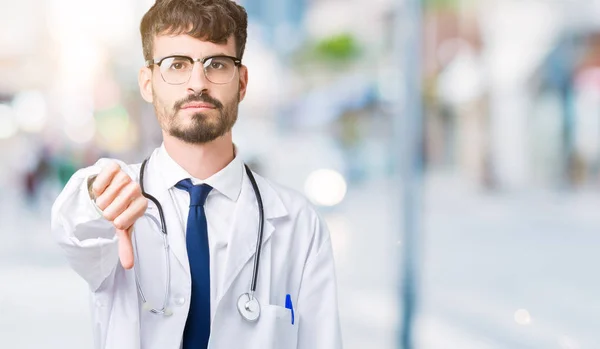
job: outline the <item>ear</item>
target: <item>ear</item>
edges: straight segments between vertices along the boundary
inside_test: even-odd
[[[246,66],[242,64],[239,68],[239,83],[240,103],[244,98],[246,93],[248,81],[248,70]]]
[[[143,66],[140,70],[138,76],[138,82],[140,90],[141,95],[146,102],[153,103],[152,82],[152,73],[151,68]]]

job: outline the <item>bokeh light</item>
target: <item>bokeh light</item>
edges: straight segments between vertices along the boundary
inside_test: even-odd
[[[8,105],[4,104],[0,104],[0,139],[6,139],[11,137],[15,135],[18,130],[18,126],[15,120],[15,116],[13,108]]]
[[[38,91],[25,91],[16,95],[12,103],[14,110],[17,123],[21,130],[32,133],[37,133],[43,130],[47,121],[47,104],[43,93]]]
[[[515,312],[514,317],[516,323],[520,325],[527,325],[531,324],[532,318],[531,320],[531,316],[528,311],[529,310],[524,309],[520,309]]]
[[[340,203],[345,197],[347,189],[347,185],[343,176],[337,171],[329,169],[322,169],[312,172],[307,178],[305,184],[305,193],[313,203],[323,206],[334,206]]]
[[[94,120],[92,118],[88,118],[80,123],[67,123],[64,127],[64,131],[67,137],[72,141],[78,144],[83,144],[88,143],[92,141],[96,132],[96,128]]]
[[[118,105],[114,107],[97,112],[95,116],[98,133],[97,143],[102,149],[113,152],[122,152],[127,150],[134,146],[138,140],[138,128],[131,121],[126,109],[122,106]]]

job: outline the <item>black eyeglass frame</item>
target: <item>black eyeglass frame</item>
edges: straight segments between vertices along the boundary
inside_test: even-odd
[[[165,57],[153,59],[146,60],[145,63],[146,67],[150,68],[152,65],[156,65],[160,68],[163,61],[167,59],[174,58],[180,58],[188,60],[193,66],[196,62],[200,62],[202,65],[204,74],[207,79],[213,83],[218,84],[226,84],[232,81],[235,74],[233,74],[231,78],[228,82],[216,83],[212,81],[207,77],[206,70],[204,66],[205,62],[211,59],[220,58],[226,58],[230,59],[234,62],[234,66],[238,67],[242,65],[241,59],[233,56],[225,55],[213,55],[195,59],[191,57],[184,55],[170,55]],[[174,85],[179,85],[187,83],[191,77],[191,73],[187,81],[179,83],[171,83],[166,81],[161,70],[161,76],[164,81],[169,84]]]

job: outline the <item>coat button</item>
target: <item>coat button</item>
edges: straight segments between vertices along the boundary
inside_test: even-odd
[[[181,306],[185,304],[185,298],[182,296],[177,296],[174,298],[174,302],[177,306]]]

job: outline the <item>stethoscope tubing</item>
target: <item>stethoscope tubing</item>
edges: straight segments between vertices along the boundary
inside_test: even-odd
[[[264,208],[262,198],[254,176],[250,168],[244,163],[245,170],[253,188],[258,206],[259,216],[259,226],[254,260],[251,284],[250,286],[249,299],[252,300],[257,287],[258,275],[262,245],[264,226]],[[170,265],[168,255],[169,250],[168,243],[168,234],[166,222],[162,206],[156,198],[145,191],[144,184],[144,177],[145,171],[149,158],[147,158],[141,163],[140,174],[140,180],[139,182],[142,195],[156,205],[159,214],[162,234],[165,241],[165,245],[167,264],[167,291],[164,296],[168,299],[168,292],[170,280]],[[151,309],[150,311],[157,314],[165,314],[166,310],[166,299],[161,310]],[[136,271],[136,277],[138,290],[144,302],[146,302]]]

